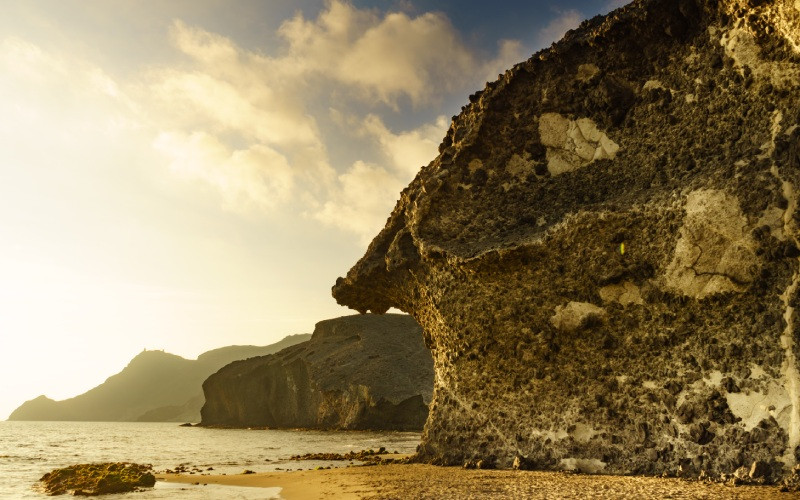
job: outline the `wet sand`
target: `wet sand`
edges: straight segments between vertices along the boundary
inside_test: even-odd
[[[501,470],[467,470],[455,467],[444,467],[416,464],[391,464],[393,465],[362,466],[324,470],[289,471],[238,475],[216,475],[200,476],[165,474],[157,475],[158,481],[260,487],[281,487],[281,497],[290,500],[329,498],[342,499],[405,499],[410,498],[451,499],[517,499],[521,498],[538,499],[725,499],[758,500],[781,499],[798,499],[797,493],[780,493],[777,487],[737,486],[691,482],[673,478],[634,477],[589,475],[555,472]]]

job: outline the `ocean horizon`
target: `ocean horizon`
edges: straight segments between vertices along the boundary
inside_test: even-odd
[[[104,422],[52,422],[0,421],[0,500],[40,499],[48,496],[34,488],[41,476],[53,469],[81,463],[106,462],[132,462],[153,465],[155,472],[182,466],[203,471],[195,473],[199,485],[180,485],[158,482],[155,488],[144,492],[104,496],[110,499],[131,497],[145,500],[190,498],[195,499],[247,500],[280,498],[280,489],[203,485],[201,473],[238,474],[246,470],[262,472],[348,466],[349,462],[311,461],[292,461],[290,456],[318,452],[344,453],[383,447],[402,453],[413,453],[420,441],[420,433],[385,431],[343,431],[248,429],[227,429],[196,427],[182,427],[175,423]]]

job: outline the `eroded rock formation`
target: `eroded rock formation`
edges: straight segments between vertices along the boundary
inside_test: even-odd
[[[393,306],[412,314],[422,325],[436,365],[435,391],[419,457],[451,465],[479,459],[539,468],[569,468],[610,473],[724,474],[756,463],[765,480],[776,480],[800,459],[800,320],[795,309],[800,304],[797,191],[800,187],[800,3],[794,0],[643,0],[584,23],[558,43],[511,69],[474,95],[452,123],[438,155],[404,191],[384,230],[373,240],[365,256],[332,289],[337,301],[360,311],[383,312]]]
[[[426,420],[433,389],[433,364],[430,353],[423,342],[421,328],[409,315],[388,314],[383,316],[369,315],[341,317],[317,323],[311,340],[285,349],[276,354],[239,361],[229,364],[207,379],[203,385],[206,401],[201,411],[203,425],[248,427],[401,430],[421,430]]]

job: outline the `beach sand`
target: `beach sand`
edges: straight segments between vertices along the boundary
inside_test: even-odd
[[[444,467],[416,464],[394,464],[330,469],[261,473],[242,475],[218,475],[199,476],[167,474],[157,474],[158,481],[260,487],[281,487],[281,497],[290,500],[321,499],[424,499],[478,499],[482,498],[501,499],[638,499],[749,499],[758,500],[799,498],[796,493],[780,493],[777,487],[733,486],[686,481],[673,478],[588,475],[556,472],[499,470],[467,470],[455,467]]]

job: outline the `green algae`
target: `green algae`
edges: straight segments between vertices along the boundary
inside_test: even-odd
[[[80,464],[54,470],[44,475],[40,480],[46,493],[50,495],[58,495],[70,493],[76,496],[89,496],[136,491],[139,487],[152,487],[155,483],[155,477],[152,473],[152,466],[121,462],[119,463],[108,463]]]

